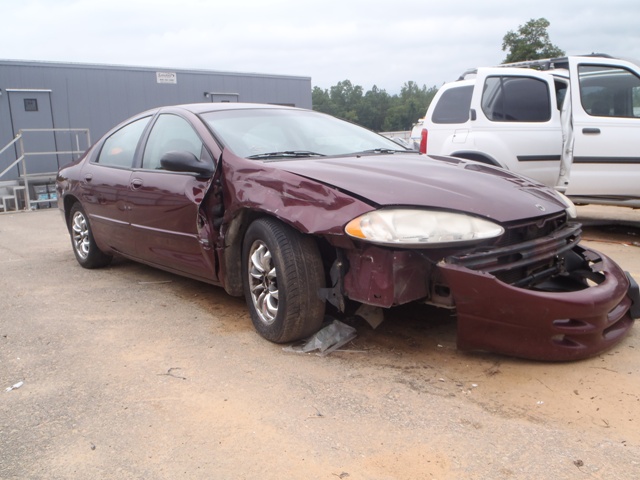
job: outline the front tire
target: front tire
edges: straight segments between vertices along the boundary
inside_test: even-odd
[[[295,341],[315,333],[321,326],[324,317],[325,305],[317,293],[325,284],[324,270],[317,245],[312,238],[303,235],[289,226],[270,218],[263,218],[253,222],[248,228],[243,243],[242,263],[244,290],[252,321],[258,333],[272,342],[281,343]]]
[[[71,209],[69,219],[69,229],[73,250],[78,263],[83,267],[89,269],[99,268],[107,265],[112,261],[112,256],[105,253],[100,250],[96,243],[86,214],[79,203],[75,203]]]

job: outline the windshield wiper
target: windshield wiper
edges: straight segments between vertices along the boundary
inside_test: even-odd
[[[302,150],[291,150],[287,151],[272,152],[257,154],[245,157],[251,159],[257,159],[280,158],[294,158],[317,157],[322,157],[327,156],[323,154],[310,151]]]
[[[410,150],[392,149],[386,148],[374,148],[376,149],[371,149],[358,152],[355,152],[355,154],[366,154],[370,153],[379,154],[386,154],[403,153],[407,153],[412,151]]]

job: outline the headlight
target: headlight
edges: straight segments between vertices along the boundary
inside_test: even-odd
[[[558,191],[555,192],[561,197],[561,198],[564,202],[566,204],[567,208],[565,209],[569,218],[574,219],[578,218],[577,217],[577,211],[574,203],[566,196],[562,193]]]
[[[460,245],[477,243],[483,240],[497,237],[503,234],[504,230],[501,226],[486,220],[464,214],[433,210],[408,209],[386,209],[369,212],[354,219],[347,224],[345,231],[349,236],[381,245],[408,247],[412,248],[443,247],[451,245]]]

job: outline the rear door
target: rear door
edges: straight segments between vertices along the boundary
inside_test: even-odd
[[[129,214],[130,206],[127,201],[131,174],[142,135],[151,119],[150,115],[131,122],[115,130],[90,152],[91,158],[83,165],[79,187],[83,205],[89,217],[96,241],[103,247],[108,247],[129,255],[133,255],[133,240],[129,222]]]
[[[575,137],[573,162],[567,194],[574,196],[607,196],[640,197],[640,73],[638,67],[628,62],[603,58],[581,57],[570,57],[570,73],[572,80],[572,94],[574,133]]]
[[[471,103],[471,125],[474,148],[479,152],[491,152],[492,157],[503,166],[514,171],[531,177],[551,186],[555,185],[558,177],[562,144],[562,137],[559,106],[556,93],[556,85],[551,75],[530,69],[518,68],[494,68],[479,68]]]

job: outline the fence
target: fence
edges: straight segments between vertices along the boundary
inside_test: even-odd
[[[12,203],[14,211],[20,210],[21,202],[24,210],[30,211],[41,204],[50,203],[55,199],[56,192],[45,192],[48,198],[42,198],[43,193],[33,190],[34,197],[32,200],[32,188],[44,182],[51,183],[61,165],[79,157],[91,144],[89,129],[79,128],[53,128],[49,129],[21,129],[12,141],[0,150],[0,155],[13,149],[16,154],[16,159],[10,163],[0,174],[0,184],[7,194],[1,195],[1,203],[2,213],[9,212]],[[55,146],[55,150],[30,150],[25,148],[25,137],[34,134],[50,134],[53,141],[47,143]],[[42,165],[36,165],[39,159],[47,158],[51,167],[54,165],[51,159],[55,157],[55,171],[42,171]],[[13,182],[3,182],[1,179],[18,168],[18,179]],[[34,144],[43,143],[33,140]],[[57,148],[60,144],[64,148]]]

